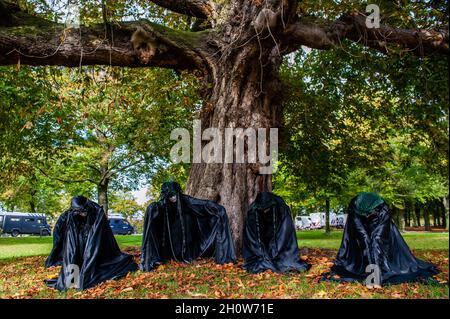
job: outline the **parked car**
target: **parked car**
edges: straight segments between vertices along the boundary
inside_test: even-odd
[[[113,234],[124,235],[130,235],[136,232],[134,228],[123,216],[119,215],[109,215],[108,217],[111,228],[113,232]]]
[[[51,227],[48,225],[45,214],[26,213],[10,212],[0,212],[0,233],[11,234],[14,238],[21,234],[30,234],[44,236],[51,236]]]
[[[325,227],[325,213],[313,213],[308,216],[297,216],[295,219],[295,226],[296,230],[305,230],[320,229]],[[340,229],[344,228],[346,223],[347,215],[343,214],[330,213],[330,226]]]

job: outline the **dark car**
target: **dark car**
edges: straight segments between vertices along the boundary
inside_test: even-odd
[[[11,234],[14,238],[21,234],[28,234],[44,236],[51,236],[51,228],[48,224],[45,215],[41,214],[8,212],[0,213],[0,233]]]
[[[129,223],[126,219],[119,215],[119,216],[116,215],[112,215],[108,217],[111,228],[113,232],[113,234],[122,235],[130,235],[134,233],[135,231],[134,227]]]

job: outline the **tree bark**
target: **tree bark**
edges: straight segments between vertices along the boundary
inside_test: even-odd
[[[409,210],[408,203],[405,199],[404,204],[404,213],[405,227],[409,227],[410,225],[410,221]]]
[[[32,213],[37,213],[36,208],[36,200],[35,196],[37,192],[33,185],[33,188],[30,193],[31,198],[29,203],[30,205],[31,214]],[[35,181],[35,178],[34,179]]]
[[[442,226],[441,223],[440,205],[439,201],[435,199],[433,203],[434,205],[435,226],[438,227]]]
[[[445,207],[442,199],[439,199],[438,206],[439,204],[440,211],[439,215],[440,221],[440,223],[441,227],[445,229],[446,227],[446,220]]]
[[[396,206],[392,205],[392,210],[391,208],[393,220],[395,224],[399,229],[400,227],[399,210]]]
[[[297,215],[297,214],[296,210],[295,210],[293,205],[289,205],[291,216],[294,221],[295,221],[295,219]]]
[[[420,214],[421,208],[420,209],[420,205],[417,201],[414,205],[415,214],[417,222],[417,227],[421,227],[420,216],[421,218]]]
[[[214,88],[208,95],[206,105],[215,106],[212,110],[206,108],[201,115],[201,121],[202,129],[213,127],[218,129],[224,137],[226,128],[233,128],[254,129],[257,133],[259,128],[279,128],[281,118],[280,93],[280,81],[278,75],[278,68],[281,60],[275,61],[262,68],[262,63],[275,57],[269,57],[270,53],[260,61],[258,49],[255,44],[245,48],[235,56],[231,56],[229,60],[213,66],[214,70],[213,77]],[[258,193],[264,191],[272,191],[272,184],[271,175],[261,175],[259,169],[262,165],[255,163],[193,163],[190,172],[185,192],[192,196],[216,201],[227,209],[232,234],[238,253],[241,249],[244,220],[250,203],[254,201]],[[224,158],[223,151],[220,158]]]
[[[108,185],[109,181],[107,180],[98,185],[98,204],[103,207],[104,211],[107,216],[108,213],[109,206],[108,197]]]
[[[449,199],[449,195],[448,195],[443,198],[443,203],[445,210],[445,229],[448,230],[449,230],[449,205],[450,207]]]
[[[440,212],[441,226],[445,229],[447,227],[446,216],[446,211],[445,206],[443,200],[443,198],[442,197],[439,201]]]
[[[286,41],[290,42],[289,47],[295,48],[297,42],[312,48],[323,49],[329,49],[337,46],[342,45],[342,39],[347,39],[386,53],[390,50],[388,44],[394,43],[398,44],[419,56],[434,54],[448,54],[448,30],[444,29],[441,31],[419,30],[398,29],[383,25],[378,28],[369,28],[366,24],[366,16],[358,12],[351,13],[342,15],[340,19],[331,24],[326,21],[299,21],[289,26],[286,30]]]
[[[405,231],[405,227],[406,217],[405,209],[398,209],[398,227],[400,232],[404,232]]]
[[[331,234],[330,219],[330,199],[328,196],[325,201],[325,233],[327,234]]]
[[[108,215],[109,206],[108,195],[108,189],[110,180],[108,176],[109,176],[109,168],[108,163],[109,153],[105,153],[100,163],[99,169],[101,174],[101,179],[98,185],[97,184],[98,198],[98,204],[103,207],[105,214]]]
[[[431,214],[433,225],[433,227],[436,227],[437,226],[436,217],[436,208],[434,200],[432,202],[431,200],[429,207]]]
[[[444,227],[445,229],[445,222],[443,222],[445,219],[445,210],[443,206],[442,201],[439,199],[436,200],[437,219],[439,227]]]
[[[424,221],[425,231],[431,231],[430,219],[429,212],[429,204],[427,201],[424,206]]]
[[[411,227],[411,212],[410,205],[407,201],[405,204],[405,211],[406,225],[407,227]]]
[[[142,21],[115,23],[108,28],[109,35],[105,33],[105,27],[102,23],[88,27],[72,28],[41,18],[37,15],[31,15],[11,5],[14,11],[14,23],[5,25],[0,21],[0,65],[8,65],[20,63],[30,65],[57,65],[75,67],[82,65],[106,65],[128,67],[161,67],[182,70],[192,70],[201,69],[204,65],[204,53],[208,32],[188,32],[176,30],[147,21]],[[134,49],[130,39],[139,26],[152,38],[156,54],[148,61],[143,61],[139,56],[139,50]]]
[[[33,200],[31,200],[29,204],[30,204],[30,212],[32,213],[36,213],[36,208],[35,204]]]
[[[175,12],[202,19],[206,19],[214,14],[215,4],[213,1],[207,0],[185,0],[181,1],[173,0],[150,0],[160,6]]]
[[[413,209],[410,210],[410,214],[412,221],[412,225],[410,226],[414,227],[418,227],[418,223],[417,216],[413,210]]]

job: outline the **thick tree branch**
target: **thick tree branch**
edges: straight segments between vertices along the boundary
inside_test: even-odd
[[[98,184],[97,182],[90,178],[80,179],[71,179],[69,180],[58,177],[52,176],[45,171],[41,168],[38,167],[38,169],[44,176],[53,180],[59,181],[63,183],[82,183],[89,182],[96,185]]]
[[[288,53],[299,49],[301,45],[307,46],[311,48],[327,50],[340,45],[342,40],[347,39],[388,54],[390,45],[397,45],[419,56],[435,54],[448,54],[449,50],[448,33],[448,29],[440,31],[424,30],[397,29],[380,24],[380,28],[368,28],[366,25],[366,16],[359,13],[352,13],[343,17],[332,24],[327,24],[323,21],[307,22],[301,20],[291,25],[285,30],[283,38],[284,52]]]
[[[20,11],[14,14],[15,18],[14,25],[0,26],[0,65],[6,65],[19,63],[33,65],[58,65],[67,66],[90,65],[106,65],[136,67],[151,66],[179,69],[201,69],[204,65],[204,53],[203,46],[208,32],[187,32],[174,30],[148,21],[130,22],[111,25],[113,38],[105,35],[105,29],[103,25],[77,28],[67,28],[63,25],[54,23]],[[155,54],[149,59],[141,60],[131,42],[132,35],[139,27],[145,31],[151,39]]]
[[[207,19],[213,16],[215,12],[214,5],[213,1],[207,0],[152,0],[150,1],[162,7],[170,10],[174,12],[198,18],[203,19]]]
[[[0,25],[9,25],[13,24],[16,20],[16,19],[13,13],[19,10],[18,6],[14,4],[6,3],[4,1],[0,0]]]
[[[110,169],[107,177],[110,178],[115,175],[126,170],[143,162],[146,161],[146,158],[143,158],[136,161],[126,165],[122,166],[123,167],[118,167],[118,165]]]
[[[90,168],[100,174],[101,174],[101,172],[99,168],[91,164],[87,164],[86,166]]]

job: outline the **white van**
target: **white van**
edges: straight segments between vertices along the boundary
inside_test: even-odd
[[[325,213],[312,213],[310,214],[311,224],[310,229],[319,229],[324,227],[325,225]]]
[[[295,219],[295,226],[296,230],[305,230],[310,229],[311,225],[311,221],[310,217],[306,216],[297,216]]]

